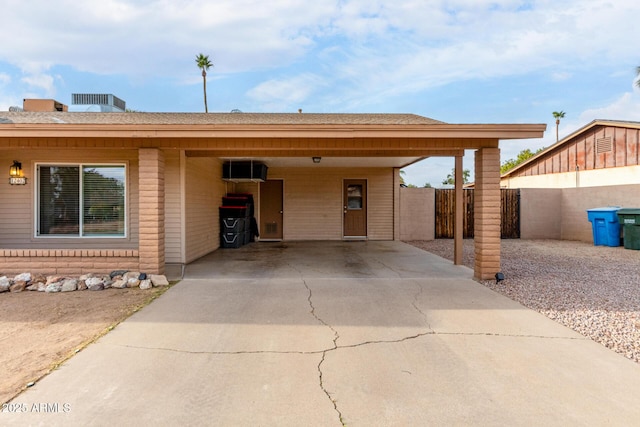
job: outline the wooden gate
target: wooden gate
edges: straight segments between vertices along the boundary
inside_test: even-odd
[[[435,205],[436,209],[435,222],[435,238],[454,238],[455,214],[455,190],[451,189],[436,189],[435,194]],[[519,189],[501,189],[501,238],[520,238],[520,194]],[[474,189],[464,189],[463,202],[464,213],[463,214],[463,238],[474,238]]]

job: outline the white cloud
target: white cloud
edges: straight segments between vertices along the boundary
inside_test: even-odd
[[[324,85],[324,81],[320,76],[312,74],[303,74],[292,78],[284,79],[275,79],[264,82],[249,91],[248,96],[260,103],[266,111],[288,111],[302,107],[302,103],[310,96],[315,93]]]
[[[139,1],[105,0],[98,2],[55,1],[41,0],[26,2],[12,1],[3,8],[0,25],[6,33],[18,35],[0,47],[0,58],[18,66],[27,72],[36,72],[49,68],[52,63],[65,64],[81,70],[102,74],[113,73],[176,76],[186,67],[193,68],[192,57],[201,51],[210,55],[221,72],[256,69],[289,62],[303,54],[311,43],[309,38],[300,30],[323,20],[328,11],[325,6],[285,0],[266,2],[256,2],[245,0],[209,2],[205,1],[173,2],[159,0]]]
[[[640,121],[640,92],[627,92],[610,104],[600,108],[594,108],[586,110],[579,115],[579,121],[585,124],[597,119],[619,120],[628,121]]]
[[[21,80],[29,86],[33,88],[38,88],[44,90],[47,96],[54,96],[55,94],[54,77],[50,75],[46,74],[40,74],[36,75],[32,75],[24,77]]]
[[[215,67],[210,78],[221,78],[241,72],[264,72],[267,81],[248,93],[255,100],[301,103],[313,97],[318,104],[356,110],[359,105],[383,105],[386,99],[462,81],[527,75],[542,70],[554,81],[566,81],[594,66],[629,57],[629,41],[640,39],[640,28],[632,17],[640,15],[640,4],[635,0],[566,0],[561,7],[550,0],[406,0],[399,2],[376,0],[330,0],[315,2],[300,0],[275,0],[268,2],[233,0],[174,2],[166,0],[103,0],[99,2],[78,2],[74,0],[6,0],[0,20],[4,33],[15,35],[11,42],[0,44],[0,60],[20,68],[27,80],[51,93],[52,89],[41,79],[55,64],[102,75],[120,74],[141,82],[151,78],[167,78],[185,84],[197,84],[194,56],[200,52],[210,55]],[[323,97],[313,87],[337,87],[337,93]],[[322,75],[321,83],[294,76],[312,75]],[[277,75],[267,75],[267,71],[276,69]]]

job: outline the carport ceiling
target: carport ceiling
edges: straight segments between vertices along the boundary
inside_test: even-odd
[[[420,157],[321,157],[320,163],[314,163],[311,157],[259,157],[255,158],[239,157],[228,157],[222,159],[226,161],[246,161],[250,160],[262,162],[271,168],[278,167],[288,168],[293,167],[347,167],[351,168],[356,167],[404,167],[423,159]]]

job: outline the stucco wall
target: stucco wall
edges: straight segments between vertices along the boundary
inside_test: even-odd
[[[621,185],[632,185],[640,182],[640,166],[629,166],[594,170],[583,170],[561,173],[555,173],[539,175],[520,176],[501,179],[501,187],[506,188],[578,188]]]
[[[531,189],[525,188],[520,190],[520,231],[521,239],[561,239],[562,211],[562,189]]]
[[[400,188],[400,240],[405,241],[428,240],[434,240],[435,236],[435,188]]]
[[[343,179],[367,179],[368,191],[368,215],[367,220],[368,238],[372,240],[393,240],[393,207],[393,168],[278,168],[269,168],[268,179],[284,179],[284,223],[283,232],[285,240],[340,240],[344,237],[342,231],[343,209]]]
[[[640,184],[633,185],[581,188],[547,189],[521,189],[521,239],[551,239],[574,240],[589,242],[593,242],[592,227],[587,216],[587,210],[593,208],[612,206],[640,208]]]
[[[577,240],[589,242],[593,242],[591,223],[588,221],[586,210],[592,208],[611,206],[616,206],[634,208],[640,208],[640,184],[633,185],[568,189],[562,189],[562,231],[561,238],[564,240]]]

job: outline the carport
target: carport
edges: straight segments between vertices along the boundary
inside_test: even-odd
[[[499,142],[505,140],[542,137],[546,124],[450,124],[411,114],[284,114],[216,113],[211,114],[140,113],[5,112],[0,114],[0,161],[10,166],[13,159],[23,166],[24,185],[0,185],[0,197],[7,202],[0,209],[4,221],[0,227],[0,269],[8,273],[42,269],[55,273],[104,272],[119,268],[162,274],[169,263],[185,265],[219,248],[217,208],[230,183],[222,182],[222,162],[241,160],[261,161],[288,176],[290,182],[307,183],[318,171],[329,170],[346,185],[348,178],[360,178],[359,171],[368,170],[370,181],[375,174],[376,186],[368,194],[376,196],[384,192],[372,212],[385,212],[369,220],[367,240],[399,240],[399,169],[429,157],[442,156],[455,157],[456,205],[462,207],[462,160],[465,150],[475,150],[475,278],[491,278],[500,268],[500,163]],[[80,169],[85,164],[116,165],[127,178],[120,235],[89,239],[82,235],[40,236],[38,204],[41,200],[37,183],[41,166],[54,167],[71,164]],[[292,239],[327,240],[324,231],[341,226],[342,201],[309,185],[293,195],[292,206],[305,206],[311,214],[324,211],[327,200],[333,208],[331,227],[321,222],[316,224],[317,234],[294,233]],[[462,256],[462,209],[456,209],[455,264],[460,264]],[[317,196],[312,207],[300,195],[304,192]],[[343,234],[333,234],[331,239],[344,239]]]

